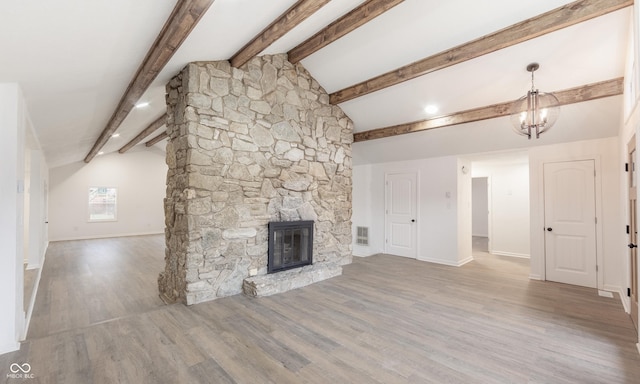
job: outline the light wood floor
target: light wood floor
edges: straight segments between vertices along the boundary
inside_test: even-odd
[[[386,255],[355,259],[342,276],[272,297],[252,299],[240,295],[189,307],[180,304],[164,306],[157,297],[156,278],[163,265],[164,249],[162,236],[52,243],[48,251],[28,339],[20,351],[0,356],[0,382],[59,383],[474,383],[640,383],[640,356],[635,346],[635,331],[619,300],[599,297],[594,289],[528,280],[528,261],[476,252],[476,260],[460,268],[444,266]],[[5,378],[11,363],[30,363],[34,378],[27,381]]]

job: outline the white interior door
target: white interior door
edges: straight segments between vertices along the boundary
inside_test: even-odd
[[[595,201],[595,166],[593,160],[550,163],[544,164],[545,239],[546,267],[546,280],[588,287],[597,288],[596,226]]]
[[[414,171],[414,173],[394,173],[386,175],[386,203],[385,226],[385,252],[393,255],[416,258],[417,253],[417,175]]]

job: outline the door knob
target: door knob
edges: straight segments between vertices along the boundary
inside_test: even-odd
[[[632,249],[635,248],[639,247],[635,244],[631,243],[627,245],[629,246],[628,247]]]
[[[551,229],[553,228],[549,227],[545,229],[550,232],[553,230]]]

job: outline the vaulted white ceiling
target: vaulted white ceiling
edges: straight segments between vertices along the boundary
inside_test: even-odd
[[[51,167],[82,161],[106,125],[127,86],[175,5],[175,0],[31,0],[27,1],[4,1],[0,6],[0,82],[16,82],[21,85],[36,133]],[[353,121],[357,132],[429,118],[424,111],[425,105],[436,104],[440,115],[512,100],[524,95],[530,86],[530,76],[524,67],[535,60],[541,67],[536,73],[536,86],[542,91],[556,91],[624,76],[632,7],[623,9],[340,104]],[[529,1],[495,0],[484,2],[469,0],[406,0],[382,15],[303,60],[303,64],[325,89],[330,93],[506,27],[568,3],[562,0]],[[364,163],[490,151],[616,135],[621,124],[623,95],[563,106],[558,124],[538,141],[526,139],[511,132],[508,118],[500,118],[354,144],[354,162]],[[164,84],[190,61],[228,59],[293,4],[296,0],[216,0],[141,99],[151,103],[147,108],[133,110],[118,130],[120,137],[110,139],[102,151],[115,152],[164,113]],[[325,26],[364,2],[360,0],[333,0],[264,51],[268,54],[287,52]]]

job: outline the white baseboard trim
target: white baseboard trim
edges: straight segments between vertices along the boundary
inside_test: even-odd
[[[370,253],[370,254],[359,252],[352,252],[352,255],[355,257],[368,257],[378,254],[376,253]]]
[[[624,311],[628,314],[630,314],[630,301],[627,297],[620,294],[620,298],[623,306]]]
[[[602,289],[613,293],[617,293],[619,296],[625,312],[630,314],[630,303],[629,299],[624,292],[623,288],[618,286],[604,285]]]
[[[19,340],[17,341],[21,342],[25,340],[26,338],[26,313],[24,310],[20,311],[19,311],[21,315],[19,318],[19,320],[16,325],[18,330],[19,330]]]
[[[503,256],[513,257],[518,258],[524,258],[529,259],[531,255],[527,254],[523,254],[510,252],[507,252],[492,250],[490,253],[494,255]]]
[[[27,264],[27,265],[26,269],[29,270],[37,269],[40,268],[41,264],[39,263],[37,264]]]
[[[106,238],[129,237],[138,236],[155,235],[164,234],[164,230],[160,232],[156,231],[135,233],[113,234],[99,235],[81,236],[68,238],[52,239],[51,242],[70,241],[79,240],[102,239]]]
[[[529,277],[530,280],[535,280],[542,281],[542,277],[538,274],[530,274]]]
[[[12,343],[8,343],[4,345],[0,345],[0,355],[7,353],[16,351],[20,349],[21,344],[19,342],[16,342]]]
[[[469,255],[469,257],[457,262],[453,262],[449,260],[438,259],[430,258],[425,258],[421,257],[416,260],[434,263],[444,265],[456,267],[459,267],[471,261],[473,261],[473,257]]]
[[[352,254],[353,256],[362,257],[367,257],[375,255],[380,253],[373,250],[371,246],[365,246],[361,245],[353,244],[352,250]]]
[[[614,298],[613,292],[605,290],[598,290],[598,294],[600,297],[613,298]]]
[[[27,314],[26,314],[24,330],[22,341],[23,341],[27,338],[30,322],[35,304],[37,294],[44,264],[45,262],[45,257],[43,256],[41,263],[41,267],[38,271],[34,284],[34,288],[31,295],[28,308]]]
[[[457,266],[462,266],[474,260],[473,256],[470,256],[458,262]]]

